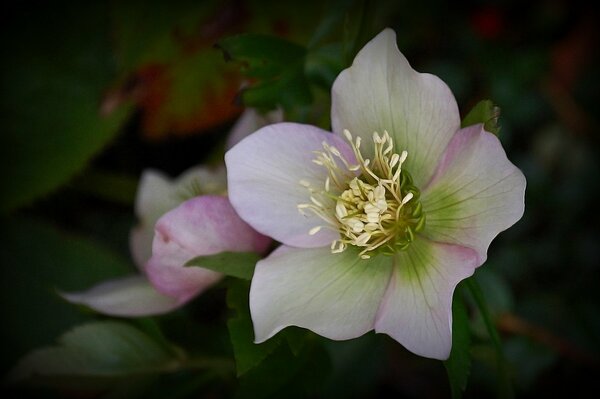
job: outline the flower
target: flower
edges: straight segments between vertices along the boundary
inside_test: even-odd
[[[221,274],[198,267],[184,267],[186,262],[197,256],[216,254],[223,251],[244,252],[249,251],[264,252],[272,241],[256,232],[237,216],[226,196],[226,180],[224,167],[212,169],[200,165],[190,169],[173,181],[162,173],[154,170],[146,170],[141,177],[134,209],[140,223],[130,233],[130,248],[133,260],[141,273],[104,282],[82,292],[60,294],[69,302],[85,305],[101,313],[116,316],[142,316],[166,313],[184,304],[221,279]],[[282,120],[280,114],[263,117],[250,108],[243,114],[230,132],[229,142],[239,140],[270,121]]]
[[[395,32],[387,28],[366,45],[356,57],[352,65],[338,76],[332,88],[332,117],[333,134],[312,126],[293,123],[274,124],[257,130],[226,153],[230,201],[242,219],[258,231],[284,244],[257,264],[250,291],[250,308],[257,342],[263,342],[287,326],[296,325],[335,340],[355,338],[371,330],[387,334],[418,355],[439,359],[448,358],[451,349],[452,295],[457,284],[485,262],[488,248],[494,237],[520,219],[524,210],[525,177],[508,159],[498,139],[478,125],[461,129],[457,104],[449,88],[436,76],[415,72],[397,48]]]

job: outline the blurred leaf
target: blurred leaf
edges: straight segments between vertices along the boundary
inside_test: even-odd
[[[222,252],[214,255],[196,257],[186,263],[185,266],[190,267],[201,267],[225,274],[225,275],[247,280],[251,280],[254,272],[255,265],[261,258],[261,256],[252,252]]]
[[[558,355],[542,344],[532,341],[526,337],[516,336],[508,340],[505,345],[506,355],[516,370],[515,377],[517,386],[522,389],[530,389],[537,379],[556,362]]]
[[[307,77],[311,82],[316,84],[329,93],[334,81],[342,70],[344,65],[343,60],[342,46],[339,42],[317,48],[311,51],[307,55],[306,66],[305,68]]]
[[[70,3],[67,8],[56,4],[40,4],[35,7],[13,7],[6,17],[0,41],[0,56],[3,62],[0,78],[0,116],[4,124],[0,142],[0,156],[3,160],[0,176],[1,197],[0,212],[5,212],[24,205],[64,184],[85,166],[116,134],[129,113],[127,107],[106,116],[101,115],[100,106],[102,94],[114,75],[111,60],[108,15],[105,3]]]
[[[331,366],[328,354],[319,342],[310,339],[302,350],[296,357],[291,351],[287,345],[282,345],[278,347],[257,367],[251,370],[240,379],[240,388],[235,397],[239,398],[249,398],[253,399],[270,398],[296,398],[319,397],[317,394],[322,387],[324,380],[328,377]]]
[[[302,9],[289,10],[288,4],[273,2],[266,7],[262,0],[223,1],[207,0],[201,2],[187,1],[174,4],[138,1],[114,2],[112,7],[118,63],[121,74],[109,96],[116,105],[126,99],[132,99],[142,109],[141,124],[144,135],[150,139],[161,139],[171,134],[176,135],[196,134],[218,126],[238,115],[241,109],[235,100],[242,84],[242,78],[236,65],[225,63],[221,54],[213,46],[223,37],[244,31],[282,36],[294,40],[305,41],[316,11],[321,7],[321,2],[312,0],[304,3]],[[295,87],[297,80],[284,74],[285,86]]]
[[[169,134],[184,135],[213,128],[233,118],[240,112],[240,108],[234,104],[233,99],[241,83],[239,75],[232,66],[226,65],[218,51],[213,48],[214,43],[223,35],[239,30],[246,17],[242,11],[236,8],[234,2],[220,2],[212,0],[201,2],[180,2],[175,6],[166,3],[137,1],[115,2],[112,9],[117,55],[121,77],[108,96],[117,104],[126,99],[133,99],[142,110],[141,127],[146,138],[159,139]]]
[[[223,51],[226,59],[235,61],[241,64],[245,75],[258,81],[242,91],[242,100],[246,106],[250,106],[268,110],[276,108],[280,106],[287,109],[300,105],[306,105],[312,101],[312,96],[304,70],[306,51],[304,47],[278,37],[258,34],[243,34],[220,40],[218,45]]]
[[[354,58],[367,42],[374,38],[378,32],[375,27],[376,23],[376,7],[372,7],[369,1],[365,0],[360,0],[356,6],[351,8],[345,15],[345,21],[343,29],[343,39],[345,60],[345,67],[351,66]]]
[[[482,100],[474,106],[462,120],[461,127],[466,127],[483,122],[485,130],[498,136],[500,129],[498,121],[500,114],[500,108],[494,104],[491,100]]]
[[[452,307],[452,314],[453,318],[452,327],[452,349],[449,357],[444,363],[448,376],[451,388],[452,398],[456,399],[461,398],[463,393],[466,388],[471,367],[471,361],[470,348],[471,340],[469,326],[469,318],[462,298],[463,284],[460,284],[455,291]]]
[[[90,319],[77,308],[63,301],[54,291],[59,286],[67,290],[80,290],[103,280],[131,273],[132,269],[127,261],[100,246],[94,241],[62,232],[48,225],[23,218],[2,219],[0,226],[0,234],[3,238],[0,245],[0,307],[3,323],[11,327],[1,329],[0,337],[5,344],[2,349],[0,369],[4,370],[26,351],[34,347],[50,344],[56,336],[72,325]]]
[[[356,0],[332,0],[327,3],[326,11],[320,22],[314,30],[314,32],[309,42],[308,47],[312,49],[316,45],[329,35],[337,30],[341,24],[342,21]]]
[[[358,338],[345,341],[327,341],[325,345],[331,357],[332,365],[332,371],[324,389],[323,397],[333,399],[366,398],[372,396],[374,386],[377,386],[378,380],[389,372],[387,359],[389,348],[385,344],[387,337],[381,334],[369,333]],[[392,345],[398,344],[394,341]]]
[[[514,393],[507,363],[500,338],[491,315],[488,309],[486,301],[480,286],[475,279],[472,277],[466,280],[466,284],[474,300],[487,328],[496,355],[497,371],[497,393],[499,398],[503,399],[514,398]]]
[[[284,337],[290,349],[295,356],[298,356],[301,352],[305,345],[309,334],[308,330],[296,326],[286,327],[286,329],[279,334]]]
[[[177,359],[147,335],[125,323],[112,321],[91,323],[79,326],[62,335],[58,341],[58,346],[43,348],[34,351],[25,356],[11,372],[8,377],[10,381],[17,382],[32,379],[42,381],[46,380],[84,377],[109,378],[135,376],[158,373],[173,370],[177,365]]]
[[[280,336],[274,337],[263,343],[259,344],[254,344],[254,332],[249,310],[249,283],[241,280],[231,281],[227,296],[227,303],[230,309],[235,311],[236,315],[228,320],[228,324],[229,332],[234,352],[237,369],[237,375],[240,376],[257,366],[272,352],[280,345],[281,341]]]

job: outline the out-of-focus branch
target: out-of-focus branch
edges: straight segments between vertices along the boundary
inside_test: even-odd
[[[500,315],[496,321],[497,327],[502,333],[515,334],[525,336],[554,350],[562,356],[569,358],[580,363],[591,365],[598,367],[600,366],[600,359],[586,352],[571,342],[557,335],[514,314],[506,312]]]

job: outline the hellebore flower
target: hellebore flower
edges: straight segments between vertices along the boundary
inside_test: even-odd
[[[130,236],[130,248],[132,256],[141,273],[101,283],[84,292],[61,294],[65,299],[73,303],[85,305],[101,313],[117,316],[142,316],[166,313],[182,305],[221,279],[221,274],[198,267],[183,267],[187,261],[197,256],[214,254],[225,251],[249,251],[264,252],[271,241],[255,231],[236,215],[226,196],[226,180],[224,168],[211,169],[201,166],[190,169],[173,181],[160,172],[152,170],[145,171],[142,176],[135,203],[135,213],[139,220],[139,225],[132,229]],[[281,115],[263,117],[250,108],[240,118],[230,133],[229,141],[238,140],[271,121],[281,120]]]
[[[258,231],[284,244],[257,264],[250,291],[250,308],[257,342],[263,342],[287,326],[296,325],[335,340],[355,338],[371,330],[387,334],[418,355],[440,359],[448,358],[451,347],[451,300],[457,283],[473,274],[475,269],[485,262],[488,248],[494,237],[520,219],[524,210],[525,177],[508,159],[498,139],[478,125],[461,129],[457,104],[448,87],[436,76],[415,72],[397,48],[395,33],[387,28],[361,50],[350,67],[338,76],[332,88],[332,117],[333,134],[308,125],[283,123],[266,126],[248,137],[226,153],[230,201],[240,216]]]

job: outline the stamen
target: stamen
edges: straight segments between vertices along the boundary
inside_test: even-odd
[[[402,167],[408,155],[407,150],[395,154],[393,139],[385,129],[382,134],[373,131],[373,158],[364,158],[360,150],[361,140],[360,135],[354,138],[349,130],[344,129],[343,134],[350,145],[357,162],[350,164],[339,148],[322,141],[323,150],[314,152],[316,156],[313,162],[326,168],[328,172],[322,186],[313,186],[306,180],[300,180],[300,184],[309,191],[310,203],[299,204],[298,209],[303,215],[307,209],[327,223],[311,228],[308,235],[316,234],[324,227],[331,227],[339,232],[340,238],[331,243],[331,253],[341,253],[350,245],[363,248],[359,254],[360,259],[369,259],[380,248],[379,252],[387,254],[406,249],[414,239],[414,233],[422,231],[425,219],[419,201],[413,200],[419,191],[412,185],[412,180]]]
[[[392,168],[397,164],[400,159],[400,156],[397,154],[393,154],[392,156],[389,164],[390,168]]]
[[[401,204],[404,205],[410,201],[413,197],[414,196],[412,192],[409,192],[402,200]]]

